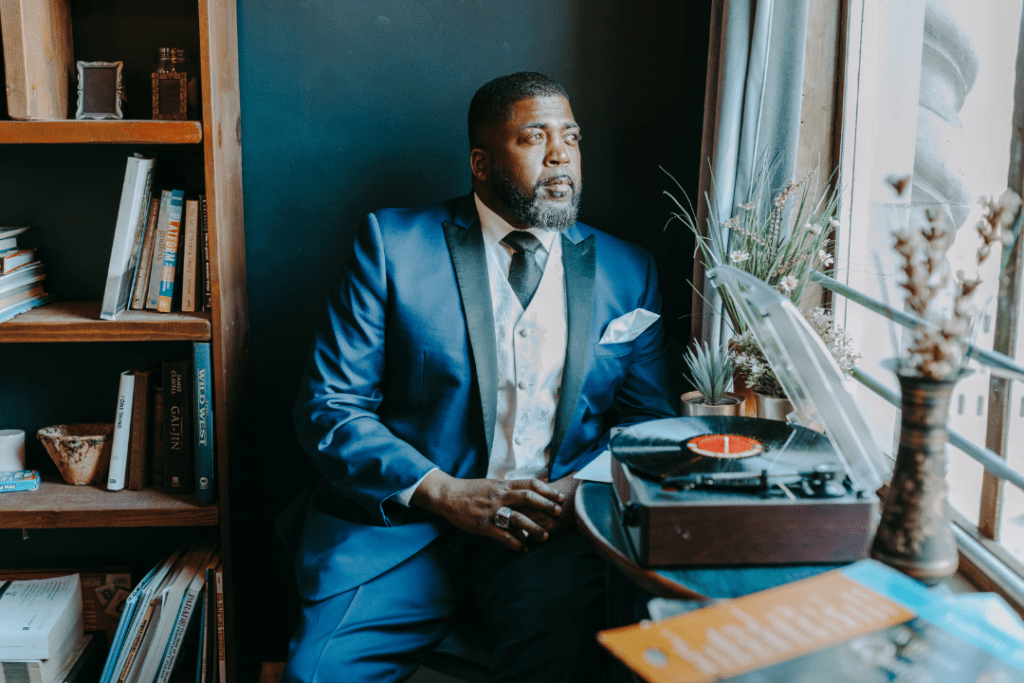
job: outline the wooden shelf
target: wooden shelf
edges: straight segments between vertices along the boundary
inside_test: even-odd
[[[197,505],[191,496],[170,495],[153,489],[109,491],[102,485],[74,486],[59,480],[44,480],[38,490],[0,494],[0,528],[22,528],[26,529],[57,528],[206,526],[218,525],[219,509],[217,505]]]
[[[101,306],[100,302],[67,302],[57,301],[25,312],[0,324],[0,343],[45,342],[148,341],[209,341],[211,337],[211,325],[208,313],[162,313],[130,310],[120,314],[115,321],[100,320],[99,315]]]
[[[127,144],[183,144],[200,143],[202,139],[202,124],[198,121],[109,120],[63,120],[59,121],[0,121],[0,144],[76,143]]]

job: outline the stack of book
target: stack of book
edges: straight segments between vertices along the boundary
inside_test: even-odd
[[[20,313],[40,305],[50,298],[44,289],[43,281],[46,276],[42,264],[36,257],[36,250],[32,247],[19,246],[18,236],[27,231],[29,227],[6,228],[0,227],[0,323]]]
[[[156,191],[151,187],[156,159],[134,156],[128,157],[100,316],[103,320],[113,320],[126,310],[153,310],[165,313],[177,310],[188,312],[209,310],[211,296],[210,285],[206,195],[186,199],[184,191],[176,189]]]
[[[98,658],[102,648],[102,639],[86,634],[83,627],[82,592],[78,574],[35,580],[0,581],[0,683],[85,683],[95,679]]]
[[[223,571],[216,544],[204,541],[195,541],[177,550],[161,564],[151,570],[127,597],[99,683],[167,683],[181,679],[182,675],[195,676],[196,683],[210,683],[226,679],[223,640]]]
[[[210,343],[194,342],[191,354],[159,363],[123,372],[120,379],[107,488],[111,490],[138,490],[150,485],[170,493],[195,493],[197,502],[212,503],[215,478]]]

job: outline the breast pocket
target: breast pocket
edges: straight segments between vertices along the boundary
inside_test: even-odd
[[[595,358],[605,358],[618,357],[627,355],[633,350],[634,342],[630,341],[628,342],[597,344],[592,345],[593,354]]]

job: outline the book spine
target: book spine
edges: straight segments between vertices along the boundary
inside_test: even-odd
[[[203,268],[203,297],[202,301],[203,311],[210,311],[212,306],[211,270],[210,261],[207,197],[206,195],[200,195],[200,215],[201,241]]]
[[[165,362],[163,373],[164,412],[163,433],[164,461],[164,490],[169,493],[190,493],[193,487],[192,462],[192,448],[190,427],[191,401],[191,363],[190,358]]]
[[[32,299],[20,303],[8,309],[0,310],[0,322],[3,322],[19,314],[31,309],[42,305],[50,300],[50,296],[44,294]]]
[[[198,200],[188,200],[185,204],[186,208],[185,213],[184,241],[182,255],[182,264],[183,270],[181,300],[181,311],[186,312],[196,311],[197,275],[198,260],[197,256],[198,238]]]
[[[131,432],[131,422],[135,377],[129,370],[121,374],[113,437],[108,475],[107,490],[121,490],[125,487],[128,455],[128,444]]]
[[[118,676],[117,683],[126,683],[130,672],[136,659],[139,655],[142,649],[142,643],[145,638],[147,632],[155,610],[155,606],[152,601],[147,608],[132,642],[123,666]]]
[[[141,490],[146,486],[149,470],[148,458],[151,443],[152,377],[156,368],[144,368],[133,371],[135,382],[132,410],[131,437],[129,449],[127,489],[132,490]]]
[[[151,437],[151,442],[149,454],[150,458],[150,476],[153,488],[159,490],[164,490],[164,462],[163,429],[164,412],[163,407],[164,396],[161,383],[157,386],[154,386],[152,394],[153,406],[150,423]]]
[[[183,204],[183,192],[179,190],[173,190],[168,218],[168,226],[163,257],[162,271],[157,310],[161,312],[170,312],[174,295],[175,276],[177,261]]]
[[[151,265],[150,277],[147,291],[145,308],[154,310],[158,307],[164,255],[168,222],[172,192],[164,189],[161,193],[161,205],[158,213],[157,230]]]
[[[226,650],[225,627],[223,570],[223,567],[218,567],[215,574],[216,580],[216,609],[217,631],[218,673],[218,683],[227,683],[226,666]]]
[[[135,281],[144,236],[154,164],[153,158],[128,157],[115,229],[100,315],[101,319],[112,320],[131,305],[132,291]]]
[[[25,249],[13,249],[0,252],[0,273],[6,274],[11,272],[22,266],[33,262],[35,258],[35,248],[29,248]]]
[[[204,675],[200,683],[214,683],[217,676],[217,596],[216,572],[219,567],[208,567],[206,571],[206,583],[204,587],[206,592],[204,610],[205,614],[207,635],[205,641],[205,650],[203,654],[204,662]]]
[[[17,236],[0,239],[0,251],[8,250],[17,248]]]
[[[164,653],[156,679],[156,683],[168,683],[179,653],[181,645],[197,604],[199,596],[198,590],[194,590],[190,587],[185,596],[172,632]]]
[[[211,363],[210,344],[206,342],[193,342],[193,356],[194,378],[193,384],[194,402],[194,416],[193,425],[196,478],[195,487],[197,502],[202,503],[212,502],[215,476],[214,464],[212,400]]]
[[[145,308],[148,283],[152,269],[152,262],[157,234],[157,223],[160,211],[161,196],[153,195],[149,204],[144,240],[134,285],[131,307],[134,310],[141,310]]]

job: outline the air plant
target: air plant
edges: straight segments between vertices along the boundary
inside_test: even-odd
[[[725,403],[726,396],[733,378],[734,366],[732,357],[726,346],[709,346],[706,342],[702,345],[695,340],[684,353],[684,359],[689,369],[689,373],[685,373],[701,396],[705,405],[721,405]]]

